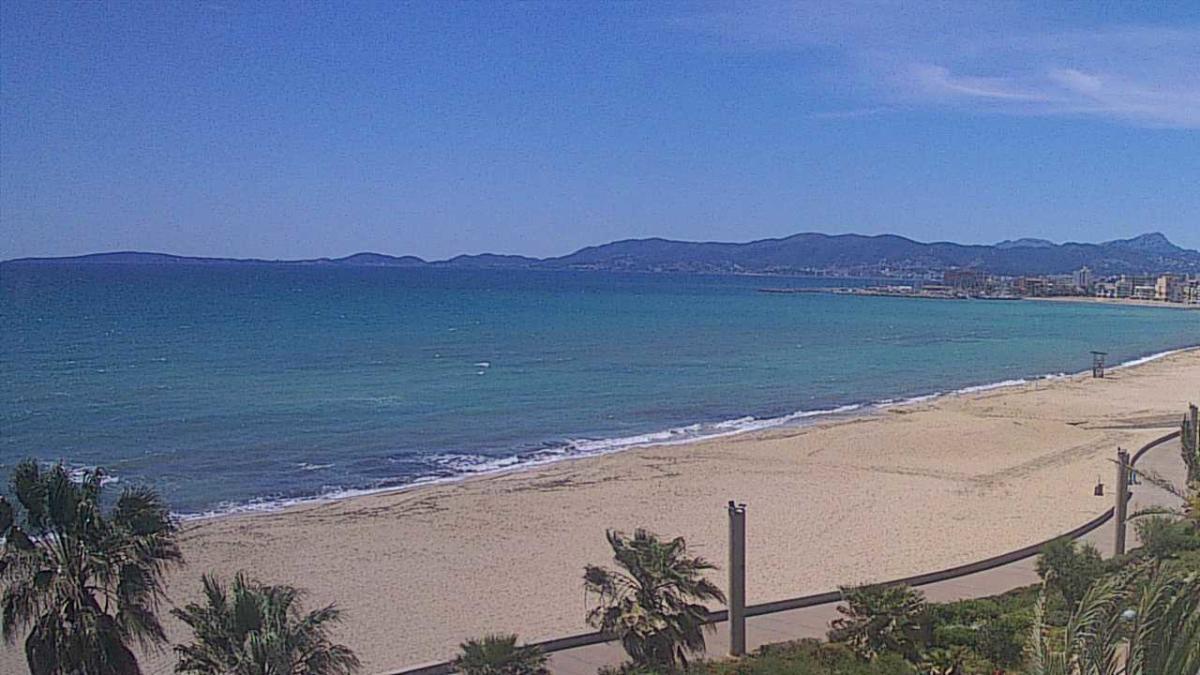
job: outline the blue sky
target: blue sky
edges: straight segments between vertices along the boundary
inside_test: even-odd
[[[138,248],[194,255],[306,257],[370,250],[435,258],[480,251],[551,255],[618,238],[652,236],[702,240],[746,240],[804,231],[897,233],[923,240],[990,242],[1024,236],[1091,242],[1158,230],[1182,245],[1200,248],[1200,3],[624,3],[310,3],[232,2],[54,3],[7,0],[0,4],[0,258]]]

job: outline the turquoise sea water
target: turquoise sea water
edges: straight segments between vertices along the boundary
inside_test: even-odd
[[[1107,350],[1114,364],[1200,342],[1200,313],[1149,308],[1025,302],[949,301],[756,292],[760,286],[829,286],[829,280],[562,273],[307,267],[11,266],[0,267],[0,366],[0,473],[24,456],[109,468],[119,482],[147,482],[159,487],[181,514],[259,507],[322,495],[345,494],[618,449],[635,442],[680,440],[783,423],[802,423],[827,411],[1089,368],[1091,348]]]

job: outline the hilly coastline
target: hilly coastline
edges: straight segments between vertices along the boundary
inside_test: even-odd
[[[339,258],[280,260],[188,257],[159,253],[126,251],[57,258],[22,258],[4,264],[96,263],[174,265],[298,265],[573,270],[723,274],[828,275],[856,276],[920,274],[958,268],[971,268],[997,275],[1065,274],[1086,266],[1098,274],[1200,273],[1200,251],[1178,247],[1160,233],[1148,233],[1133,238],[1097,243],[1055,243],[1040,239],[1022,239],[989,245],[970,245],[947,242],[924,243],[896,235],[875,235],[802,233],[787,237],[739,243],[681,241],[656,238],[622,240],[584,248],[565,256],[546,258],[494,254],[462,255],[446,260],[428,261],[418,257],[365,252]]]

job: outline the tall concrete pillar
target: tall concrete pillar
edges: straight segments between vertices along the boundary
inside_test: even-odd
[[[727,597],[730,633],[730,648],[729,652],[731,656],[743,656],[746,651],[745,626],[745,520],[746,506],[730,500],[728,504],[729,526],[729,559],[728,566],[729,580]]]
[[[1126,522],[1129,492],[1128,487],[1130,455],[1124,449],[1118,449],[1115,515],[1115,536],[1114,555],[1119,556],[1125,554],[1126,534]]]

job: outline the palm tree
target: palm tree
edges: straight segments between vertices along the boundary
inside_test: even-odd
[[[300,607],[301,590],[285,585],[264,585],[238,572],[228,589],[212,575],[202,576],[204,604],[192,603],[181,609],[173,609],[171,613],[193,629],[195,643],[174,647],[178,658],[175,672],[201,675],[348,675],[359,670],[359,660],[347,646],[332,643],[329,637],[330,624],[340,621],[340,612],[332,605],[304,614]]]
[[[470,640],[460,645],[461,652],[454,662],[455,669],[464,675],[547,675],[546,656],[539,648],[532,646],[517,646],[517,635],[489,635],[480,640]]]
[[[135,641],[144,648],[156,647],[167,640],[155,612],[163,596],[163,578],[167,568],[183,561],[175,539],[176,528],[163,501],[149,488],[126,488],[106,514],[100,503],[105,479],[102,470],[84,472],[78,483],[61,464],[43,471],[34,460],[25,460],[14,467],[10,486],[22,513],[0,496],[0,535],[5,540],[0,560],[0,622],[4,639],[11,644],[22,629],[30,628],[23,647],[32,675],[137,675],[140,671],[130,644]]]
[[[1151,563],[1138,566],[1131,571],[1103,578],[1089,589],[1059,637],[1051,640],[1044,619],[1044,593],[1038,605],[1034,629],[1030,643],[1030,675],[1155,675],[1200,673],[1200,573]]]
[[[631,538],[610,529],[606,534],[619,570],[615,571],[591,565],[586,566],[584,577],[586,591],[599,595],[598,605],[589,611],[587,619],[590,625],[620,640],[625,650],[636,665],[674,670],[680,665],[687,666],[687,654],[702,652],[705,646],[704,631],[708,610],[702,603],[709,600],[725,602],[724,593],[703,574],[716,567],[700,557],[689,556],[683,537],[662,541],[655,535],[639,527]]]
[[[844,642],[863,659],[872,660],[884,652],[898,653],[911,661],[917,661],[921,641],[922,622],[925,612],[925,601],[921,593],[907,586],[866,585],[855,587],[844,587],[840,589],[846,604],[835,607],[842,617],[832,621],[828,636],[831,642]]]

